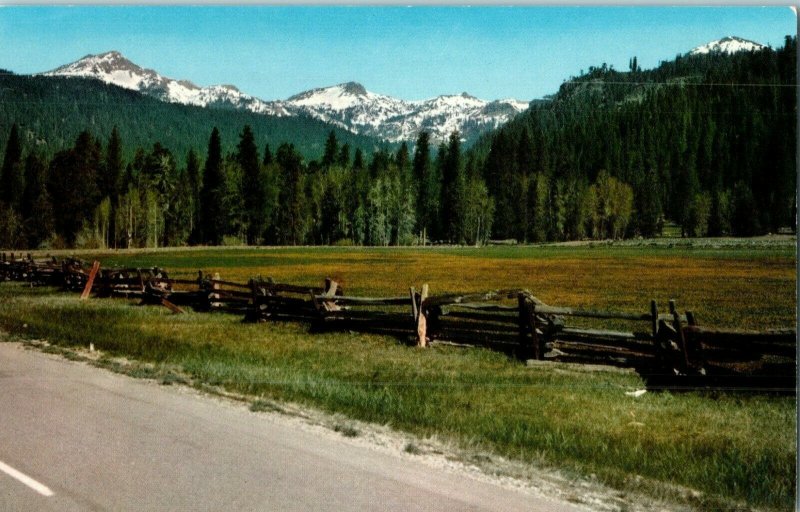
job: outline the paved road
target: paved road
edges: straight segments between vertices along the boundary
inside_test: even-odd
[[[23,348],[18,343],[0,343],[0,510],[149,510],[361,511],[365,510],[528,511],[572,510],[571,505],[553,502],[434,468],[419,462],[292,426],[291,422],[271,421],[242,407],[229,404],[179,388],[141,381]]]

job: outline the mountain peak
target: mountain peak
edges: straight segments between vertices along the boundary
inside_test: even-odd
[[[344,92],[358,96],[367,96],[367,91],[364,86],[357,82],[351,81],[339,85]]]
[[[241,92],[235,85],[229,84],[222,84],[218,86],[215,86],[219,88],[219,89],[238,93]]]
[[[94,57],[98,57],[102,58],[106,57],[118,59],[120,58],[124,58],[124,57],[120,52],[115,50],[111,50],[100,54],[95,55]],[[87,57],[92,57],[92,55],[88,55]]]
[[[732,54],[743,51],[757,51],[766,47],[759,43],[735,36],[727,36],[717,40],[712,41],[704,45],[699,46],[691,50],[688,54],[695,55],[714,53]]]
[[[77,76],[97,78],[118,72],[126,72],[139,75],[150,74],[155,75],[156,73],[152,71],[143,69],[129,60],[116,50],[106,52],[97,54],[89,54],[76,61],[45,73],[47,75]]]

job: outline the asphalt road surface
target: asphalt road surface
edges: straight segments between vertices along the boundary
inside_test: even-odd
[[[130,510],[221,511],[247,510],[268,511],[362,511],[367,510],[430,511],[546,511],[575,510],[570,504],[547,500],[363,446],[355,445],[335,436],[292,427],[290,422],[271,421],[238,405],[232,405],[182,388],[138,380],[24,348],[18,343],[0,343],[0,511]]]

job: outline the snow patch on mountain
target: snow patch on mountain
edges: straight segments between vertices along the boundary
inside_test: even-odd
[[[428,131],[435,142],[446,140],[453,131],[459,131],[463,139],[472,138],[490,129],[494,129],[528,108],[528,103],[515,100],[500,100],[488,102],[463,93],[459,95],[445,95],[426,100],[408,101],[367,91],[361,84],[350,82],[329,87],[311,90],[289,98],[285,103],[287,108],[302,112],[312,117],[344,127],[355,132],[378,137],[391,141],[414,140],[421,131]]]
[[[216,85],[208,87],[199,87],[192,82],[164,77],[155,71],[138,66],[116,51],[95,55],[88,55],[75,62],[42,74],[44,75],[92,78],[124,88],[138,91],[165,101],[195,106],[240,109],[271,116],[291,116],[306,115],[357,133],[378,137],[393,142],[416,139],[421,131],[428,131],[435,142],[446,140],[453,131],[459,131],[463,139],[471,139],[490,129],[494,129],[528,108],[528,103],[512,99],[485,101],[464,93],[457,95],[445,95],[426,100],[408,101],[371,92],[358,82],[348,82],[329,87],[313,89],[293,96],[285,100],[265,101],[242,92],[233,85]]]
[[[715,53],[721,53],[732,54],[743,51],[757,51],[766,47],[759,43],[734,36],[729,36],[721,39],[712,41],[704,45],[699,46],[688,52],[692,55]]]

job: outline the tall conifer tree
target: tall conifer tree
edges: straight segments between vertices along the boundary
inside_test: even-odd
[[[19,211],[24,186],[21,166],[22,150],[18,130],[18,125],[14,123],[11,129],[5,150],[2,168],[0,171],[0,200]]]
[[[23,204],[23,221],[25,236],[29,248],[38,248],[50,235],[53,229],[53,213],[52,204],[46,188],[46,165],[37,155],[30,153],[26,159],[25,166],[25,190]]]
[[[243,175],[242,183],[243,187],[242,193],[244,201],[245,214],[247,225],[247,244],[259,244],[266,227],[266,212],[265,208],[266,198],[265,185],[259,162],[259,158],[252,131],[249,125],[244,126],[237,149],[236,158],[242,169]]]
[[[460,134],[456,131],[450,135],[446,149],[442,167],[441,216],[441,225],[446,238],[452,242],[458,243],[461,232],[459,223],[460,209],[460,199],[463,177],[462,172],[460,142]]]
[[[204,243],[211,245],[218,245],[222,243],[226,221],[226,211],[224,213],[225,177],[222,160],[220,135],[218,128],[214,127],[209,139],[208,151],[203,174],[203,182],[200,197],[200,240]]]
[[[282,175],[279,202],[278,237],[281,243],[295,245],[300,244],[304,241],[306,218],[306,203],[303,192],[303,171],[302,158],[293,145],[284,143],[277,149],[276,160],[281,170]]]
[[[325,146],[324,152],[321,164],[324,168],[328,168],[336,163],[339,151],[338,146],[338,142],[334,131],[331,130],[326,141]]]

